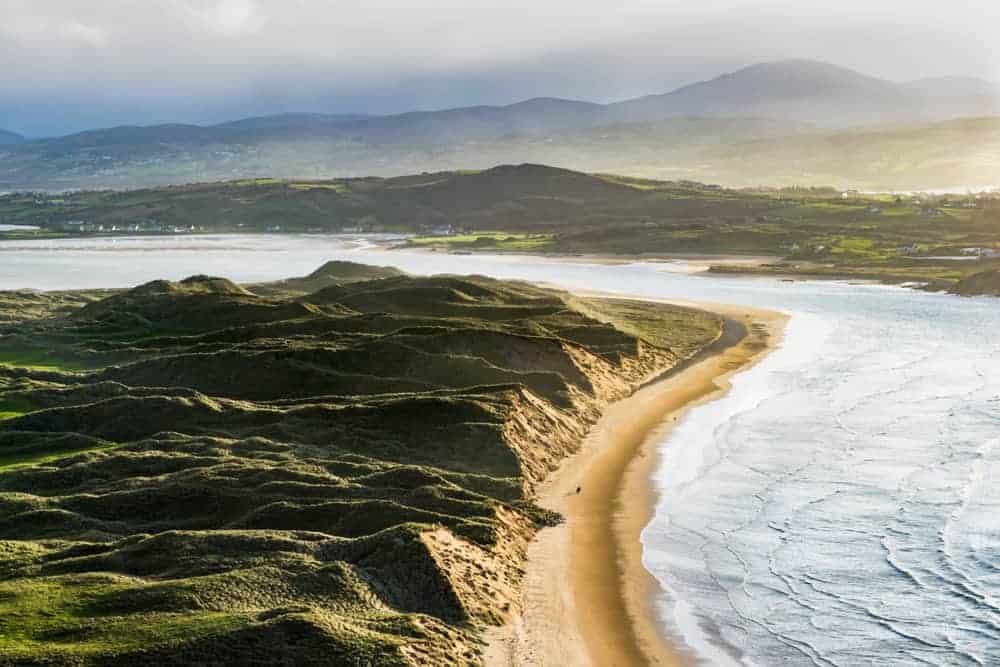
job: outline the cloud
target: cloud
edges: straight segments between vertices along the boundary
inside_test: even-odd
[[[108,36],[105,30],[99,27],[89,25],[76,21],[69,21],[59,26],[55,31],[60,37],[67,40],[74,41],[97,48],[105,47],[108,43]]]
[[[204,121],[287,110],[387,112],[481,103],[504,103],[542,94],[606,101],[665,90],[756,62],[784,58],[818,58],[896,80],[954,74],[1000,78],[994,28],[1000,23],[1000,4],[993,0],[967,0],[950,8],[935,0],[843,0],[830,6],[791,0],[589,0],[92,0],[0,0],[0,91],[0,127],[45,134],[113,122]]]
[[[189,19],[195,29],[203,29],[222,36],[237,36],[257,33],[264,27],[267,21],[257,5],[251,0],[214,0],[210,2],[200,2],[196,3],[184,2],[177,3],[181,10]]]
[[[108,42],[107,31],[100,27],[73,19],[64,20],[48,17],[27,15],[11,17],[0,26],[0,31],[6,38],[18,42],[22,48],[28,49],[42,45],[46,48],[63,48],[83,45],[96,48],[105,47]]]

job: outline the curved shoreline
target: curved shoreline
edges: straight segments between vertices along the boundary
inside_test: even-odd
[[[775,312],[748,308],[685,303],[726,317],[723,335],[693,358],[646,384],[630,397],[610,406],[589,434],[579,453],[567,462],[545,483],[536,502],[561,513],[565,518],[563,525],[542,531],[530,545],[523,588],[521,615],[503,627],[487,633],[486,663],[493,665],[692,665],[693,657],[666,637],[653,604],[660,585],[643,566],[641,532],[653,517],[657,497],[651,478],[659,459],[658,447],[676,421],[691,407],[716,398],[728,389],[730,377],[759,361],[779,343],[786,316]]]

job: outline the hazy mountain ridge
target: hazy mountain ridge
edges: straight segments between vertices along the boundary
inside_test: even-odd
[[[938,123],[821,130],[807,124],[766,119],[680,117],[656,123],[636,123],[584,129],[545,136],[521,136],[434,146],[375,146],[353,139],[333,138],[276,140],[249,145],[215,143],[162,145],[132,152],[127,145],[94,148],[57,160],[58,153],[27,154],[0,150],[0,190],[120,189],[251,178],[321,179],[365,176],[394,177],[415,173],[489,168],[497,164],[538,163],[584,171],[673,180],[690,180],[736,187],[770,185],[816,185],[873,191],[993,189],[1000,183],[1000,118],[965,119]]]
[[[929,105],[924,111],[935,117],[933,102],[948,97],[959,110],[963,101],[971,104],[970,115],[982,115],[984,100],[1000,101],[1000,85],[970,77],[941,77],[901,83],[891,82],[827,63],[804,60],[790,60],[758,64],[708,80],[690,84],[664,94],[655,94],[604,105],[585,101],[540,97],[500,106],[484,105],[437,110],[420,110],[388,115],[289,113],[247,118],[209,126],[176,124],[98,129],[40,141],[49,145],[65,143],[72,145],[84,137],[109,137],[120,134],[129,139],[153,139],[159,129],[166,140],[203,139],[210,135],[220,139],[246,131],[324,130],[345,135],[367,135],[374,139],[416,138],[439,131],[444,139],[464,140],[508,135],[561,131],[633,122],[648,122],[680,115],[722,115],[753,116],[764,110],[778,117],[802,116],[802,109],[794,108],[796,104],[820,102],[829,106],[823,113],[815,109],[815,117],[802,119],[822,123],[824,114],[830,116],[845,108],[874,113],[888,113],[905,116],[913,113],[912,103]]]
[[[809,61],[784,61],[757,65],[673,91],[607,105],[553,98],[537,98],[506,106],[481,106],[380,116],[288,114],[250,118],[212,126],[172,125],[109,128],[6,147],[0,166],[0,185],[8,188],[125,187],[261,176],[312,178],[376,175],[391,176],[422,171],[483,168],[502,163],[537,162],[590,171],[606,170],[670,178],[693,178],[742,185],[748,181],[731,179],[732,168],[704,169],[702,165],[719,163],[719,158],[700,154],[714,143],[729,145],[767,141],[796,144],[802,134],[861,125],[944,122],[955,118],[1000,116],[1000,95],[990,82],[960,77],[930,79],[898,84],[832,65]],[[865,187],[883,186],[851,167],[844,169],[815,168],[806,163],[799,171],[812,184],[810,173],[830,173],[830,184]],[[893,170],[893,187],[937,187],[955,183],[927,183],[922,176],[909,181],[906,168]],[[791,184],[762,175],[754,175],[754,183]],[[808,164],[831,156],[804,156]]]

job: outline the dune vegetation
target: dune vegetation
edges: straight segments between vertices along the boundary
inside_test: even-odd
[[[252,287],[200,275],[177,283],[157,281],[127,291],[91,293],[4,293],[0,303],[0,663],[23,665],[339,664],[356,665],[474,664],[480,661],[481,631],[517,612],[525,547],[535,531],[560,519],[531,502],[536,488],[578,445],[605,405],[695,354],[720,335],[721,321],[714,315],[667,305],[594,299],[479,277],[413,277],[391,270],[334,262],[303,278]]]

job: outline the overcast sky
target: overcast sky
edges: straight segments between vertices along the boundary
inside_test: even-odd
[[[448,2],[357,0],[0,0],[0,128],[40,136],[124,123],[209,122],[282,111],[389,113],[414,109],[511,102],[540,95],[607,101],[662,91],[761,61],[791,58],[820,59],[896,80],[956,74],[1000,80],[1000,3],[995,0],[843,0],[815,9],[808,0],[457,0]]]

